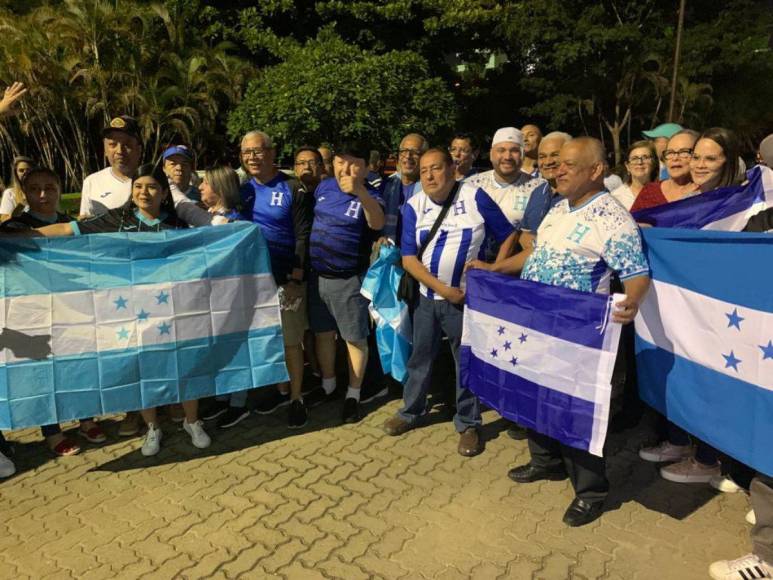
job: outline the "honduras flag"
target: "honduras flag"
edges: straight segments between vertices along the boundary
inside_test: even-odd
[[[653,228],[642,231],[654,281],[635,322],[639,390],[642,398],[688,432],[766,474],[773,475],[773,276],[773,235],[763,234],[693,231]]]
[[[472,269],[467,275],[466,301],[461,349],[461,383],[470,389],[486,404],[508,419],[576,448],[601,456],[607,432],[611,394],[611,380],[622,326],[610,319],[613,297],[577,291]]]
[[[376,338],[382,369],[396,380],[404,383],[407,378],[407,363],[412,351],[412,325],[408,306],[397,298],[397,290],[404,271],[400,265],[401,258],[399,248],[393,245],[383,244],[380,249],[379,256],[369,269],[363,281],[361,292],[371,303],[369,307],[370,313],[376,324]]]
[[[658,227],[712,230],[719,231],[742,231],[752,216],[773,206],[773,170],[763,166],[755,166],[747,173],[748,181],[743,185],[723,188],[648,209],[635,212],[633,216],[637,222]]]
[[[11,429],[134,410],[247,389],[287,380],[276,285],[272,277],[266,243],[258,227],[244,222],[215,227],[147,233],[111,233],[68,238],[3,238],[0,243],[0,317],[2,348],[0,355],[0,428]]]

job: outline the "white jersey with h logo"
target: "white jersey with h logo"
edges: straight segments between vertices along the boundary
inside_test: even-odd
[[[500,244],[513,232],[513,228],[497,205],[485,191],[467,183],[461,183],[440,228],[423,252],[422,262],[431,274],[448,286],[464,289],[464,266],[467,261],[478,257],[486,237],[491,234]],[[421,191],[413,195],[402,208],[403,224],[401,243],[402,256],[416,256],[419,248],[425,241],[443,206],[434,202],[425,192]],[[420,293],[428,298],[442,300],[430,289],[421,284]]]
[[[513,227],[519,229],[529,200],[533,191],[546,182],[543,178],[536,177],[521,171],[516,180],[508,184],[501,184],[496,178],[494,169],[467,177],[463,182],[481,188],[495,201]]]
[[[611,273],[615,271],[622,280],[649,273],[637,225],[629,213],[606,191],[602,191],[580,206],[572,208],[564,198],[551,209],[538,228],[535,249],[527,261],[522,274],[522,278],[543,283],[584,291],[608,294]]]

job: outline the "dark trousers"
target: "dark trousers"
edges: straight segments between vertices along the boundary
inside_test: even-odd
[[[468,389],[460,386],[459,375],[459,350],[463,326],[463,310],[461,306],[452,304],[445,300],[432,300],[421,296],[413,317],[413,350],[407,365],[408,378],[404,387],[404,406],[398,413],[400,417],[413,425],[419,418],[427,413],[427,397],[430,386],[434,360],[438,356],[443,332],[447,336],[455,363],[456,403],[456,413],[454,417],[454,424],[457,431],[461,432],[470,427],[475,427],[481,425],[480,406],[477,397]]]
[[[595,456],[590,453],[561,443],[554,439],[529,429],[528,444],[531,456],[531,463],[534,467],[555,469],[562,466],[568,474],[577,497],[590,503],[604,502],[609,490],[609,483],[606,476],[606,464],[604,458]]]
[[[751,483],[750,494],[752,506],[754,510],[757,524],[752,528],[751,535],[754,554],[769,564],[773,566],[773,477],[768,476],[758,473]]]
[[[52,424],[50,425],[44,425],[40,427],[41,433],[44,437],[49,437],[62,432],[61,428],[59,424]],[[88,420],[92,421],[95,419],[94,418],[82,419],[87,422]]]
[[[719,454],[717,450],[696,438],[696,447],[695,460],[702,464],[712,466],[716,464],[719,458]],[[684,446],[690,444],[690,435],[680,427],[669,421],[668,422],[667,428],[668,434],[668,440],[672,445]]]

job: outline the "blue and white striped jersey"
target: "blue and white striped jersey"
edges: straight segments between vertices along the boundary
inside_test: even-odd
[[[485,240],[490,235],[500,244],[513,232],[513,228],[499,207],[484,190],[462,181],[458,189],[453,202],[440,228],[423,253],[422,262],[432,275],[448,286],[464,289],[464,266],[467,261],[478,258]],[[405,203],[402,212],[403,223],[401,245],[402,256],[416,256],[442,208],[442,204],[435,203],[424,191],[420,191]],[[420,291],[427,298],[443,300],[430,289],[421,284]]]

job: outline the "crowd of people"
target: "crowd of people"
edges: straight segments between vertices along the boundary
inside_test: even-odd
[[[626,294],[612,315],[618,323],[631,323],[650,285],[649,271],[638,227],[630,211],[659,206],[745,180],[737,137],[724,127],[695,131],[669,122],[646,133],[628,148],[622,177],[612,174],[602,142],[557,131],[544,135],[535,124],[497,129],[486,154],[473,134],[459,132],[444,146],[432,146],[420,133],[405,134],[397,151],[397,170],[387,177],[379,172],[379,159],[364,142],[350,141],[328,146],[302,146],[295,151],[293,172],[277,168],[277,147],[269,134],[250,130],[240,141],[240,166],[218,165],[197,174],[193,151],[181,144],[163,150],[156,164],[140,165],[155,152],[145,152],[137,120],[127,115],[115,117],[102,131],[106,167],[84,179],[78,219],[59,212],[62,183],[57,173],[27,157],[14,158],[11,181],[0,202],[1,235],[67,236],[203,227],[244,220],[258,224],[267,242],[272,271],[278,287],[288,382],[262,389],[253,411],[265,415],[286,407],[288,428],[304,428],[311,408],[339,400],[341,421],[354,424],[364,416],[363,404],[386,394],[386,385],[366,380],[366,367],[376,358],[369,345],[372,325],[361,287],[367,269],[383,244],[399,246],[404,270],[419,283],[418,297],[411,305],[413,345],[401,409],[382,426],[387,435],[397,437],[421,425],[429,413],[428,390],[444,337],[456,362],[454,427],[459,435],[457,452],[467,458],[481,453],[481,407],[476,395],[459,381],[459,359],[467,270],[476,268],[588,292],[607,294],[617,288]],[[754,551],[743,558],[711,564],[713,578],[770,578],[773,573],[773,479],[733,462],[671,423],[663,443],[640,450],[642,460],[664,464],[660,471],[663,478],[682,483],[710,483],[723,491],[751,489]],[[527,439],[531,460],[507,474],[516,483],[569,479],[576,494],[563,519],[568,526],[584,526],[600,516],[609,490],[605,460],[513,423],[508,431],[515,439]],[[199,449],[211,445],[205,421],[220,429],[230,429],[251,415],[246,391],[204,402],[184,401],[168,410]],[[163,435],[156,408],[126,414],[118,432],[126,437],[140,432],[140,416],[146,426],[141,451],[147,457],[159,452]],[[41,428],[49,448],[57,455],[77,454],[81,447],[55,424]],[[90,443],[102,443],[108,438],[94,418],[81,419],[78,434]],[[349,381],[338,389],[335,352],[339,339],[345,348]],[[26,89],[17,83],[8,88],[0,105],[0,114],[10,113]],[[769,209],[750,220],[748,231],[772,231],[773,211]],[[773,165],[773,134],[762,141],[756,162]],[[15,472],[3,440],[0,477]],[[319,381],[304,381],[306,365],[311,365]],[[479,171],[475,162],[486,156],[492,169]]]

